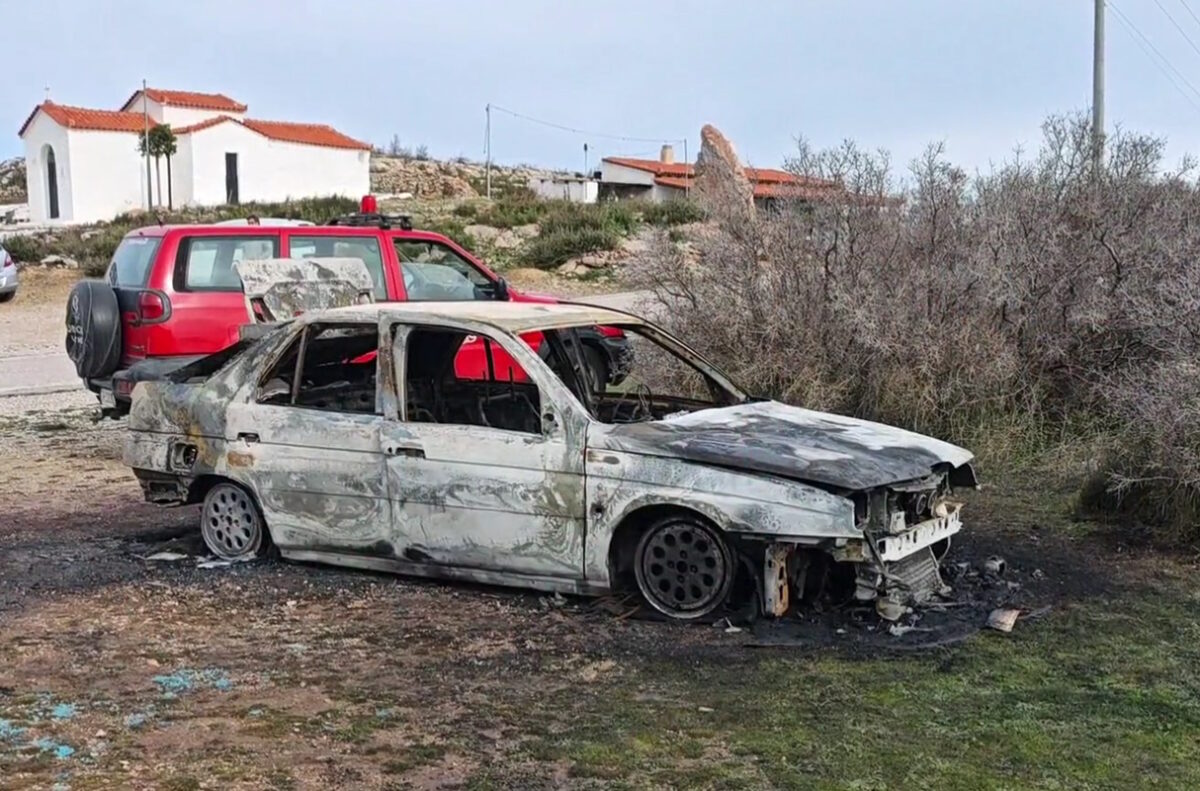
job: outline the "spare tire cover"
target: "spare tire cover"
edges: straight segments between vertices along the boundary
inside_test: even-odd
[[[68,298],[66,316],[66,351],[81,378],[97,378],[109,375],[118,367],[121,355],[121,318],[117,295],[108,283],[98,280],[82,280],[72,289]]]

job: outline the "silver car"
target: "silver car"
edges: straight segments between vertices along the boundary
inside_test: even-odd
[[[675,337],[631,314],[587,305],[503,302],[369,304],[310,312],[265,336],[183,368],[167,382],[141,382],[134,389],[125,457],[151,502],[169,505],[202,503],[199,528],[210,551],[233,561],[252,558],[274,545],[286,559],[589,595],[628,586],[670,618],[693,619],[708,615],[738,594],[774,616],[828,579],[839,579],[845,594],[876,603],[882,615],[942,591],[937,562],[962,523],[953,487],[975,487],[971,452],[901,429],[753,398]],[[580,336],[597,327],[628,335],[634,363],[622,383],[597,385],[587,371]]]
[[[16,295],[19,282],[18,270],[12,257],[0,243],[0,303],[11,301]]]

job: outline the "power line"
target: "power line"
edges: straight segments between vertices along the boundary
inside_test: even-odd
[[[1200,17],[1197,16],[1196,13],[1192,11],[1186,0],[1180,0],[1180,2],[1184,8],[1187,12],[1198,25],[1200,25]]]
[[[1155,3],[1164,14],[1197,54],[1200,54],[1200,48],[1162,4],[1159,0],[1154,0]]]
[[[1168,79],[1175,88],[1191,103],[1194,108],[1200,111],[1200,105],[1193,96],[1189,94],[1180,86],[1179,81],[1187,86],[1196,96],[1200,96],[1200,92],[1187,80],[1121,10],[1110,0],[1106,3],[1114,11],[1119,22],[1136,37],[1134,41]]]
[[[681,142],[684,138],[649,138],[610,134],[586,130],[564,125],[527,115],[493,104],[489,106],[493,110],[498,111],[519,119],[551,128],[597,138],[643,143],[672,143]]]

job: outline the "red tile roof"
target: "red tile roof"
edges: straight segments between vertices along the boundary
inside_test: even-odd
[[[761,181],[753,182],[753,193],[755,198],[800,198],[811,200],[831,197],[844,193],[841,189],[833,183],[820,184],[784,184],[765,182]],[[695,182],[689,178],[667,177],[654,178],[654,183],[663,186],[686,190],[695,186]]]
[[[203,130],[227,122],[231,122],[238,123],[238,121],[230,116],[224,115],[219,115],[194,124],[175,128],[172,129],[177,135],[190,133]]]
[[[694,186],[694,182],[689,178],[685,178],[666,176],[659,176],[654,179],[655,184],[663,186],[681,189],[688,189]]]
[[[370,150],[370,145],[349,137],[326,125],[282,122],[243,119],[243,125],[269,138],[287,142],[329,147]]]
[[[302,144],[340,148],[370,150],[370,145],[349,137],[326,125],[238,119],[224,114],[194,124],[173,128],[177,135],[194,133],[228,122],[238,123],[253,131],[270,139]],[[144,130],[145,118],[141,112],[101,110],[66,106],[47,101],[36,107],[21,127],[19,135],[23,135],[39,111],[44,112],[61,126],[72,129],[140,133]]]
[[[36,106],[19,130],[19,137],[23,135],[39,111],[43,112],[63,127],[74,129],[127,132],[140,132],[144,130],[145,119],[141,113],[92,109],[61,105],[48,100]]]
[[[692,165],[685,163],[664,163],[658,160],[653,160],[617,157],[608,157],[602,161],[649,172],[656,176],[683,177],[690,177],[694,175],[694,169]]]
[[[652,173],[655,177],[656,182],[668,186],[687,187],[686,181],[695,177],[695,167],[687,163],[663,163],[657,160],[616,157],[609,157],[602,161]],[[755,184],[785,184],[817,188],[828,188],[837,186],[835,182],[809,177],[801,177],[783,170],[746,167],[745,172],[748,179]],[[681,182],[677,184],[664,182],[663,178]]]
[[[223,94],[145,88],[145,93],[148,98],[163,105],[228,112],[242,113],[246,111],[247,106]],[[141,91],[139,90],[133,93],[121,109],[129,109]]]

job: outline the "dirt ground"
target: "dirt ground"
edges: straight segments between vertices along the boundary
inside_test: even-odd
[[[1004,601],[1036,616],[1052,605],[1101,594],[1114,584],[1055,540],[1015,547],[998,524],[977,529],[948,559],[969,561],[974,572],[988,555],[1004,554],[1010,566],[1003,579],[960,581],[981,605],[929,615],[907,636],[888,635],[871,615],[838,610],[776,624],[678,626],[630,615],[629,602],[610,599],[598,603],[503,590],[427,582],[269,560],[235,567],[201,568],[195,508],[165,510],[142,504],[138,487],[119,461],[120,423],[93,424],[85,410],[13,418],[0,427],[5,447],[5,518],[0,525],[0,788],[458,788],[503,766],[501,787],[585,787],[594,781],[573,773],[573,763],[530,748],[550,736],[567,732],[613,685],[663,665],[677,672],[699,664],[735,670],[761,661],[762,653],[803,649],[870,655],[975,633],[991,605]],[[146,559],[163,550],[179,553],[177,560]],[[1017,628],[1038,628],[1032,619]]]

